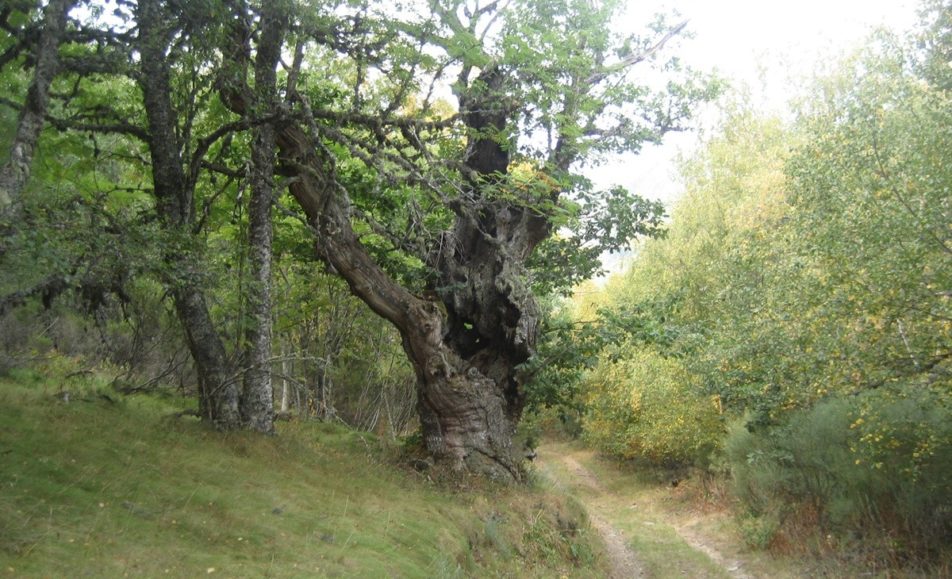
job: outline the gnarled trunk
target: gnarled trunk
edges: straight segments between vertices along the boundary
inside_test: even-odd
[[[549,231],[546,219],[504,201],[491,201],[484,190],[505,182],[509,161],[508,147],[499,142],[510,113],[498,98],[505,80],[501,71],[490,69],[481,75],[477,96],[461,99],[463,121],[473,130],[466,159],[468,195],[484,201],[471,206],[452,207],[457,216],[455,226],[445,234],[439,249],[425,258],[438,275],[439,286],[432,289],[443,306],[413,294],[384,271],[358,239],[351,222],[351,208],[347,192],[337,178],[334,162],[312,117],[304,124],[285,119],[276,136],[282,170],[293,176],[288,188],[304,211],[316,235],[319,254],[347,282],[353,294],[397,328],[418,379],[418,407],[427,449],[440,462],[503,480],[521,480],[520,458],[511,441],[525,402],[517,368],[532,355],[538,330],[538,311],[523,279],[525,259]],[[247,116],[249,103],[240,90],[222,90],[223,101],[236,113]],[[242,50],[234,53],[241,66]]]
[[[506,78],[498,69],[489,68],[480,75],[475,93],[460,95],[461,115],[471,131],[465,162],[468,168],[467,185],[474,196],[485,201],[470,207],[454,207],[456,218],[453,228],[445,233],[438,248],[428,256],[428,265],[438,272],[437,292],[446,314],[439,313],[443,328],[431,351],[415,344],[410,332],[407,351],[417,370],[419,382],[419,408],[426,444],[430,452],[489,475],[520,478],[522,454],[511,442],[526,400],[518,369],[534,352],[539,326],[539,310],[525,282],[525,263],[535,246],[550,233],[546,219],[509,202],[487,200],[482,189],[504,185],[510,159],[507,145],[501,142],[510,112],[500,98]]]
[[[319,149],[298,125],[288,124],[277,135],[282,165],[309,169],[297,173],[289,188],[319,236],[318,246],[325,260],[345,279],[353,292],[378,314],[393,323],[403,337],[403,345],[418,377],[418,405],[426,447],[438,461],[504,480],[520,480],[520,458],[513,448],[512,436],[525,403],[516,368],[532,354],[539,320],[533,299],[520,280],[521,267],[513,260],[524,251],[532,250],[521,240],[535,237],[502,225],[509,217],[503,212],[488,214],[484,218],[501,220],[497,232],[516,244],[515,252],[501,251],[496,241],[473,242],[481,235],[468,216],[459,220],[452,247],[457,239],[472,246],[468,252],[446,248],[446,254],[435,256],[447,281],[458,278],[465,281],[451,291],[438,292],[446,310],[445,314],[436,302],[419,298],[394,281],[368,254],[351,227],[347,198],[335,189],[332,163],[318,154]],[[489,243],[493,250],[479,243]]]
[[[435,344],[419,343],[410,338],[405,340],[405,346],[416,370],[418,381],[418,408],[426,449],[438,460],[447,461],[454,467],[484,474],[492,478],[505,480],[522,478],[521,458],[513,446],[512,440],[523,406],[518,384],[512,375],[513,365],[497,352],[484,351],[469,359],[464,359],[444,341]]]

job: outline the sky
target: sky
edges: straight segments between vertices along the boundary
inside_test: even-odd
[[[910,30],[916,23],[918,1],[911,0],[630,0],[629,13],[625,20],[635,28],[657,12],[675,10],[690,21],[688,27],[695,38],[683,41],[676,51],[685,62],[701,70],[716,70],[731,82],[748,85],[753,95],[755,105],[769,111],[783,112],[787,99],[805,85],[804,80],[821,63],[859,44],[875,27],[886,26],[898,31]],[[599,185],[623,185],[646,197],[661,200],[669,206],[678,198],[683,188],[677,180],[676,160],[679,153],[689,154],[698,144],[698,133],[671,135],[662,146],[648,148],[635,158],[624,158],[592,170],[590,177]]]

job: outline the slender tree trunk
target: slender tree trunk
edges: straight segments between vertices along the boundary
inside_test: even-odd
[[[288,349],[286,344],[282,344],[281,353],[282,392],[281,395],[280,411],[283,415],[289,411],[290,394],[289,387],[289,377],[292,371],[291,365],[288,359]]]
[[[282,379],[282,386],[280,408],[280,413],[284,414],[288,413],[289,409],[289,385],[287,379]]]
[[[253,132],[251,174],[251,197],[249,207],[249,262],[251,273],[248,295],[251,322],[247,332],[244,358],[248,367],[245,372],[241,402],[242,417],[247,427],[265,433],[273,433],[273,390],[270,364],[272,340],[271,324],[272,318],[271,284],[272,242],[271,210],[273,199],[273,181],[276,152],[274,126],[270,123],[257,125]],[[271,115],[277,108],[276,68],[278,64],[287,19],[279,1],[263,3],[261,29],[255,62],[254,113],[261,115]]]
[[[177,315],[185,330],[188,346],[197,371],[199,383],[199,403],[201,416],[223,430],[231,430],[239,427],[241,423],[239,411],[239,394],[235,376],[228,361],[224,346],[211,318],[202,292],[191,286],[184,286],[173,291],[173,298]]]
[[[64,34],[68,13],[73,4],[73,0],[51,0],[45,9],[43,25],[36,51],[36,62],[33,78],[28,90],[26,100],[19,116],[16,134],[10,148],[9,160],[0,169],[0,215],[14,210],[29,179],[35,150],[43,126],[49,99],[49,89],[58,67],[58,50]]]
[[[171,101],[170,67],[166,53],[172,39],[165,25],[167,17],[159,0],[141,0],[138,4],[139,49],[141,72],[139,76],[149,128],[149,149],[152,167],[152,179],[160,221],[166,230],[183,239],[191,235],[190,227],[194,219],[193,194],[186,177],[177,129],[177,116]],[[186,250],[175,248],[167,250],[166,261],[172,271],[169,282],[178,317],[185,330],[191,355],[196,366],[200,389],[200,407],[203,418],[225,430],[240,428],[239,395],[235,376],[228,361],[223,343],[215,327],[199,282],[200,277]]]

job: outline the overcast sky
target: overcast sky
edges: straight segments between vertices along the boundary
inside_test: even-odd
[[[917,0],[895,0],[630,0],[629,16],[625,19],[634,27],[659,11],[677,10],[687,20],[694,38],[683,42],[677,51],[686,62],[703,70],[717,69],[726,79],[748,85],[755,97],[755,104],[767,110],[783,111],[788,96],[795,94],[803,79],[816,69],[816,64],[858,44],[874,27],[887,26],[899,31],[909,30],[916,22]],[[634,159],[627,159],[593,170],[591,176],[599,185],[621,184],[647,197],[661,199],[669,206],[683,190],[677,180],[674,161],[679,151],[690,151],[697,141],[697,135],[674,135],[664,146],[647,150]]]

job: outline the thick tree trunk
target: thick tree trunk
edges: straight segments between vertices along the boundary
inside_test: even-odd
[[[513,445],[512,441],[522,408],[521,400],[514,400],[511,394],[516,384],[511,377],[500,377],[513,373],[505,358],[486,351],[475,359],[465,359],[443,342],[437,344],[405,338],[405,346],[416,370],[418,381],[418,410],[426,447],[436,460],[448,462],[454,469],[480,473],[499,480],[518,480],[522,478],[521,459]]]
[[[141,0],[138,4],[140,67],[139,82],[142,90],[149,130],[149,149],[152,166],[152,179],[160,221],[166,230],[182,238],[191,235],[190,227],[194,217],[193,193],[186,177],[177,129],[177,116],[171,101],[170,65],[166,55],[172,36],[166,28],[167,17],[159,0]],[[241,428],[241,421],[238,406],[239,394],[235,374],[231,371],[223,343],[214,326],[205,298],[189,255],[180,249],[169,249],[165,258],[172,271],[169,281],[178,317],[185,330],[189,348],[199,376],[199,402],[203,418],[224,430]]]
[[[16,134],[10,148],[9,160],[0,169],[0,215],[13,210],[19,203],[22,191],[29,179],[35,150],[43,125],[49,99],[49,89],[57,70],[58,62],[58,50],[66,27],[67,15],[73,4],[73,0],[51,0],[45,9],[43,25],[36,51],[36,62],[33,78],[28,90],[26,100],[19,116]]]
[[[319,245],[324,258],[343,276],[352,291],[379,315],[392,322],[402,334],[404,347],[418,377],[418,407],[427,448],[436,459],[458,469],[466,469],[503,480],[521,479],[520,458],[513,448],[512,437],[524,403],[515,367],[527,358],[535,341],[536,322],[532,303],[526,291],[519,286],[510,264],[498,280],[475,279],[477,290],[467,283],[471,293],[483,292],[486,296],[467,301],[474,308],[489,308],[479,326],[488,330],[486,341],[471,332],[453,333],[437,303],[418,298],[390,278],[362,247],[351,226],[346,199],[332,188],[333,167],[318,157],[306,134],[296,125],[285,126],[278,137],[282,163],[287,167],[304,166],[311,170],[299,172],[289,187],[319,235]],[[525,315],[506,295],[528,300]],[[465,319],[448,320],[463,327]],[[496,260],[487,254],[488,262]]]
[[[249,207],[249,234],[251,282],[248,293],[248,302],[251,321],[246,337],[247,344],[244,356],[247,367],[244,377],[241,405],[242,418],[247,427],[264,433],[273,433],[273,390],[271,374],[272,316],[271,284],[272,240],[271,210],[273,199],[273,183],[275,160],[275,128],[270,122],[255,126],[253,133],[251,168],[251,197]],[[287,24],[280,2],[268,2],[263,4],[261,25],[262,29],[256,55],[255,68],[254,110],[257,115],[273,114],[277,107],[276,69]]]
[[[534,353],[540,317],[535,301],[525,282],[525,263],[535,246],[550,233],[546,220],[525,209],[499,200],[476,207],[454,207],[457,217],[453,228],[445,234],[438,249],[429,256],[428,263],[439,275],[437,291],[445,311],[444,327],[434,357],[432,344],[408,344],[407,350],[416,366],[419,382],[419,409],[427,447],[433,453],[491,476],[520,478],[523,456],[511,441],[526,401],[518,369]],[[508,147],[501,142],[509,114],[499,96],[505,79],[497,69],[489,68],[480,75],[476,96],[460,95],[461,113],[465,122],[474,131],[469,140],[465,162],[469,169],[468,185],[478,198],[483,187],[503,184],[509,163]],[[443,363],[444,370],[431,366],[435,358]]]

